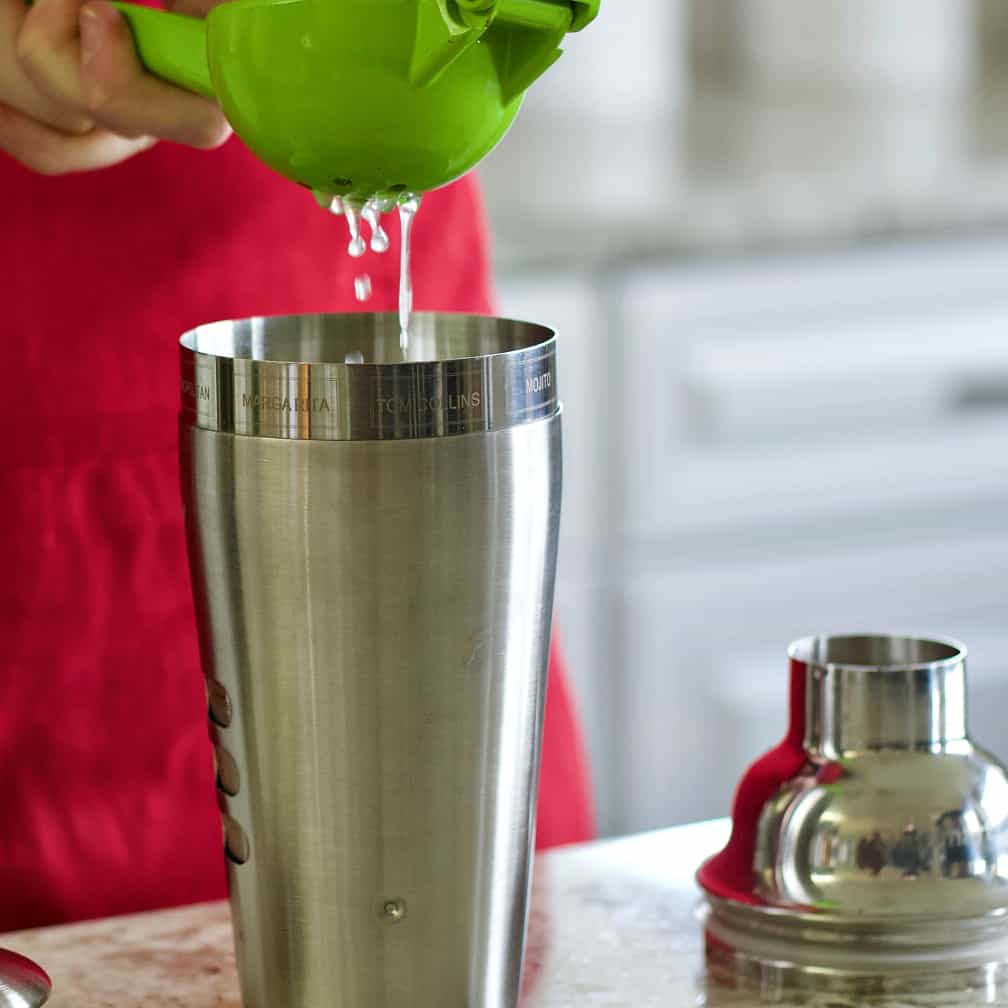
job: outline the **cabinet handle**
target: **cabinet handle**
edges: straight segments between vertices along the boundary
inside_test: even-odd
[[[976,379],[960,385],[952,394],[952,408],[954,412],[973,413],[1008,410],[1008,376],[986,380]]]

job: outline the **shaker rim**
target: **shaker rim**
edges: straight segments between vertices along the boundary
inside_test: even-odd
[[[398,312],[318,312],[266,314],[215,320],[191,327],[178,338],[181,349],[199,356],[221,360],[242,361],[254,364],[292,366],[307,364],[311,366],[343,367],[355,369],[444,365],[489,360],[508,360],[556,345],[557,331],[552,326],[511,317],[472,313],[439,311],[414,311],[411,317],[418,322],[444,320],[450,324],[477,325],[481,322],[489,322],[517,327],[539,336],[523,344],[487,353],[439,357],[412,358],[396,361],[364,361],[328,360],[306,361],[285,356],[257,357],[218,352],[198,347],[200,334],[213,329],[226,330],[240,325],[253,323],[274,324],[310,320],[376,320],[399,326]]]
[[[844,672],[897,671],[903,672],[938,671],[964,664],[968,656],[968,650],[965,644],[955,638],[943,635],[902,633],[855,632],[835,634],[814,634],[797,639],[790,644],[787,651],[789,659],[800,662],[810,667],[832,673]],[[856,640],[912,643],[935,649],[935,658],[906,661],[870,662],[824,660],[814,656],[814,649],[818,646],[832,642],[851,642]]]
[[[484,315],[433,312],[417,313],[406,354],[401,349],[398,313],[357,312],[275,315],[206,323],[180,336],[181,417],[196,428],[220,433],[311,441],[416,440],[504,430],[556,416],[559,404],[556,370],[557,332],[545,325]]]

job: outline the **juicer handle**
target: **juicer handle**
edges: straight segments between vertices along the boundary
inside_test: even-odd
[[[114,0],[113,5],[123,14],[133,34],[139,59],[150,73],[171,83],[209,98],[216,98],[210,75],[207,56],[205,19],[183,15]]]
[[[113,4],[124,16],[132,32],[139,59],[148,72],[171,83],[209,98],[216,98],[208,66],[206,46],[206,21],[202,18],[186,16],[116,0],[112,0]],[[32,6],[34,0],[26,0],[26,6]]]

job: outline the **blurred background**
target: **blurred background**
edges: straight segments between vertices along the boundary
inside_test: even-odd
[[[603,14],[536,89],[512,134],[485,165],[504,313],[554,324],[561,332],[560,390],[566,406],[567,454],[558,613],[588,739],[604,836],[723,815],[744,765],[781,737],[785,725],[786,645],[804,634],[866,630],[949,634],[970,645],[972,734],[1008,760],[1008,57],[1008,4],[994,0],[603,0]]]

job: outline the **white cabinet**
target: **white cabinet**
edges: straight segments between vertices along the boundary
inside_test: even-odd
[[[505,307],[561,328],[560,376],[567,434],[567,484],[558,605],[590,738],[603,830],[621,832],[723,814],[742,767],[783,732],[787,643],[808,633],[864,630],[952,634],[970,644],[974,735],[1008,759],[1008,737],[996,713],[1008,707],[1008,245],[989,241],[858,251],[813,257],[632,271],[597,286],[591,277],[549,277],[504,285]]]

